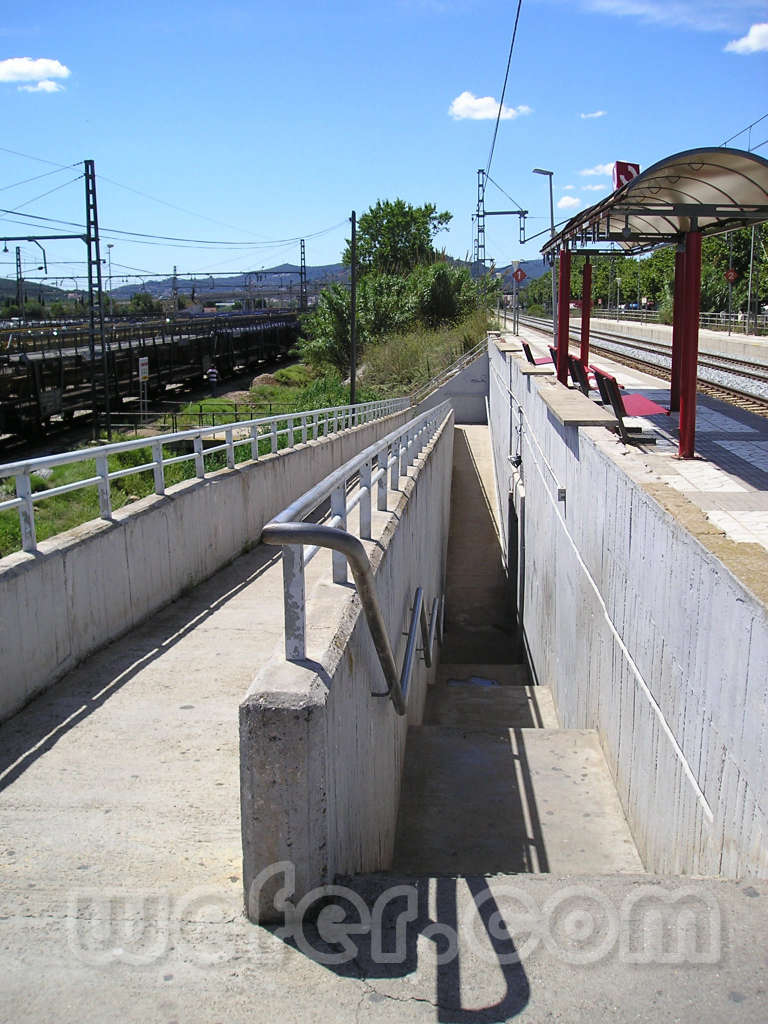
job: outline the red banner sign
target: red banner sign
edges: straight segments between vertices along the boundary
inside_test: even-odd
[[[640,165],[638,164],[620,161],[616,161],[613,168],[613,186],[615,190],[626,184],[640,174]]]

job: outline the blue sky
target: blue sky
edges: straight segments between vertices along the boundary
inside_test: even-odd
[[[309,264],[335,263],[342,251],[349,213],[398,196],[418,205],[429,200],[455,217],[440,243],[455,257],[471,253],[477,170],[487,161],[517,5],[495,0],[378,0],[374,4],[337,0],[295,0],[291,5],[186,2],[157,5],[138,1],[119,9],[89,2],[8,7],[0,26],[0,86],[3,132],[0,141],[0,207],[82,223],[83,187],[77,162],[95,160],[102,229],[238,243],[229,247],[137,243],[126,236],[111,236],[114,280],[127,271],[224,273],[298,261],[298,242],[267,244],[306,236]],[[533,166],[553,170],[560,220],[610,191],[610,176],[598,170],[620,158],[648,165],[669,154],[701,145],[717,145],[768,111],[768,4],[734,0],[524,0],[491,175],[515,201],[530,210],[529,235],[548,227],[547,179],[531,174]],[[487,255],[500,263],[536,256],[540,242],[519,246],[517,217],[487,220]],[[46,243],[52,279],[84,273],[82,243]],[[25,274],[34,276],[40,252],[23,243]],[[489,184],[486,208],[509,209],[509,200]],[[14,277],[13,246],[0,257],[0,276]],[[768,140],[768,118],[753,131],[752,146]],[[1,234],[28,232],[4,214]],[[732,144],[747,147],[744,135]]]

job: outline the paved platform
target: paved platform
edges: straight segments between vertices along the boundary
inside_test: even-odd
[[[627,418],[626,423],[637,425],[656,436],[656,445],[625,446],[617,439],[606,443],[615,445],[627,467],[640,475],[646,485],[669,511],[688,526],[763,601],[768,601],[768,419],[701,394],[697,395],[696,456],[692,461],[677,458],[679,413]],[[641,393],[664,407],[669,405],[669,382],[620,364],[601,353],[594,360],[614,375],[627,391]],[[540,332],[522,326],[519,335],[530,343],[536,356],[548,354],[546,339]],[[515,340],[508,332],[503,335],[508,343]]]

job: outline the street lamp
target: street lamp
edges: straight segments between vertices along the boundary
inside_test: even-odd
[[[553,171],[538,168],[534,168],[533,173],[549,177],[550,217],[551,226],[550,237],[553,238],[555,234],[554,205],[553,198]],[[552,304],[553,326],[553,336],[554,346],[557,347],[557,299],[556,270],[553,255],[552,272]]]

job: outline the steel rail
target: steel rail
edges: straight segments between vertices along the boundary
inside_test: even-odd
[[[421,629],[425,664],[428,668],[432,666],[432,652],[439,615],[439,598],[434,598],[430,619],[428,623],[424,605],[422,587],[417,588],[402,668],[398,671],[375,588],[375,580],[368,556],[362,543],[358,538],[344,530],[320,524],[290,523],[272,523],[264,528],[261,539],[264,543],[280,546],[300,546],[309,545],[341,552],[350,567],[386,684],[386,693],[373,695],[389,696],[398,715],[403,716],[407,713],[407,694],[416,651],[417,631]]]
[[[631,338],[603,331],[591,333],[591,337],[596,340],[592,347],[594,351],[610,356],[627,365],[669,379],[671,371],[671,347],[640,338]],[[696,386],[703,392],[741,406],[764,416],[768,410],[768,399],[747,389],[742,389],[719,382],[699,373]],[[753,372],[762,369],[760,365],[730,357],[705,354],[698,362],[699,369],[726,374],[748,381],[768,382],[768,373]],[[644,360],[635,355],[627,354],[623,349],[634,349],[654,355],[666,360],[668,365],[650,360]],[[531,318],[526,318],[527,326],[547,334],[551,334],[551,328]],[[577,342],[579,338],[578,328],[571,328],[569,336]],[[742,365],[752,366],[752,372],[741,369]],[[614,346],[599,344],[600,340]]]

